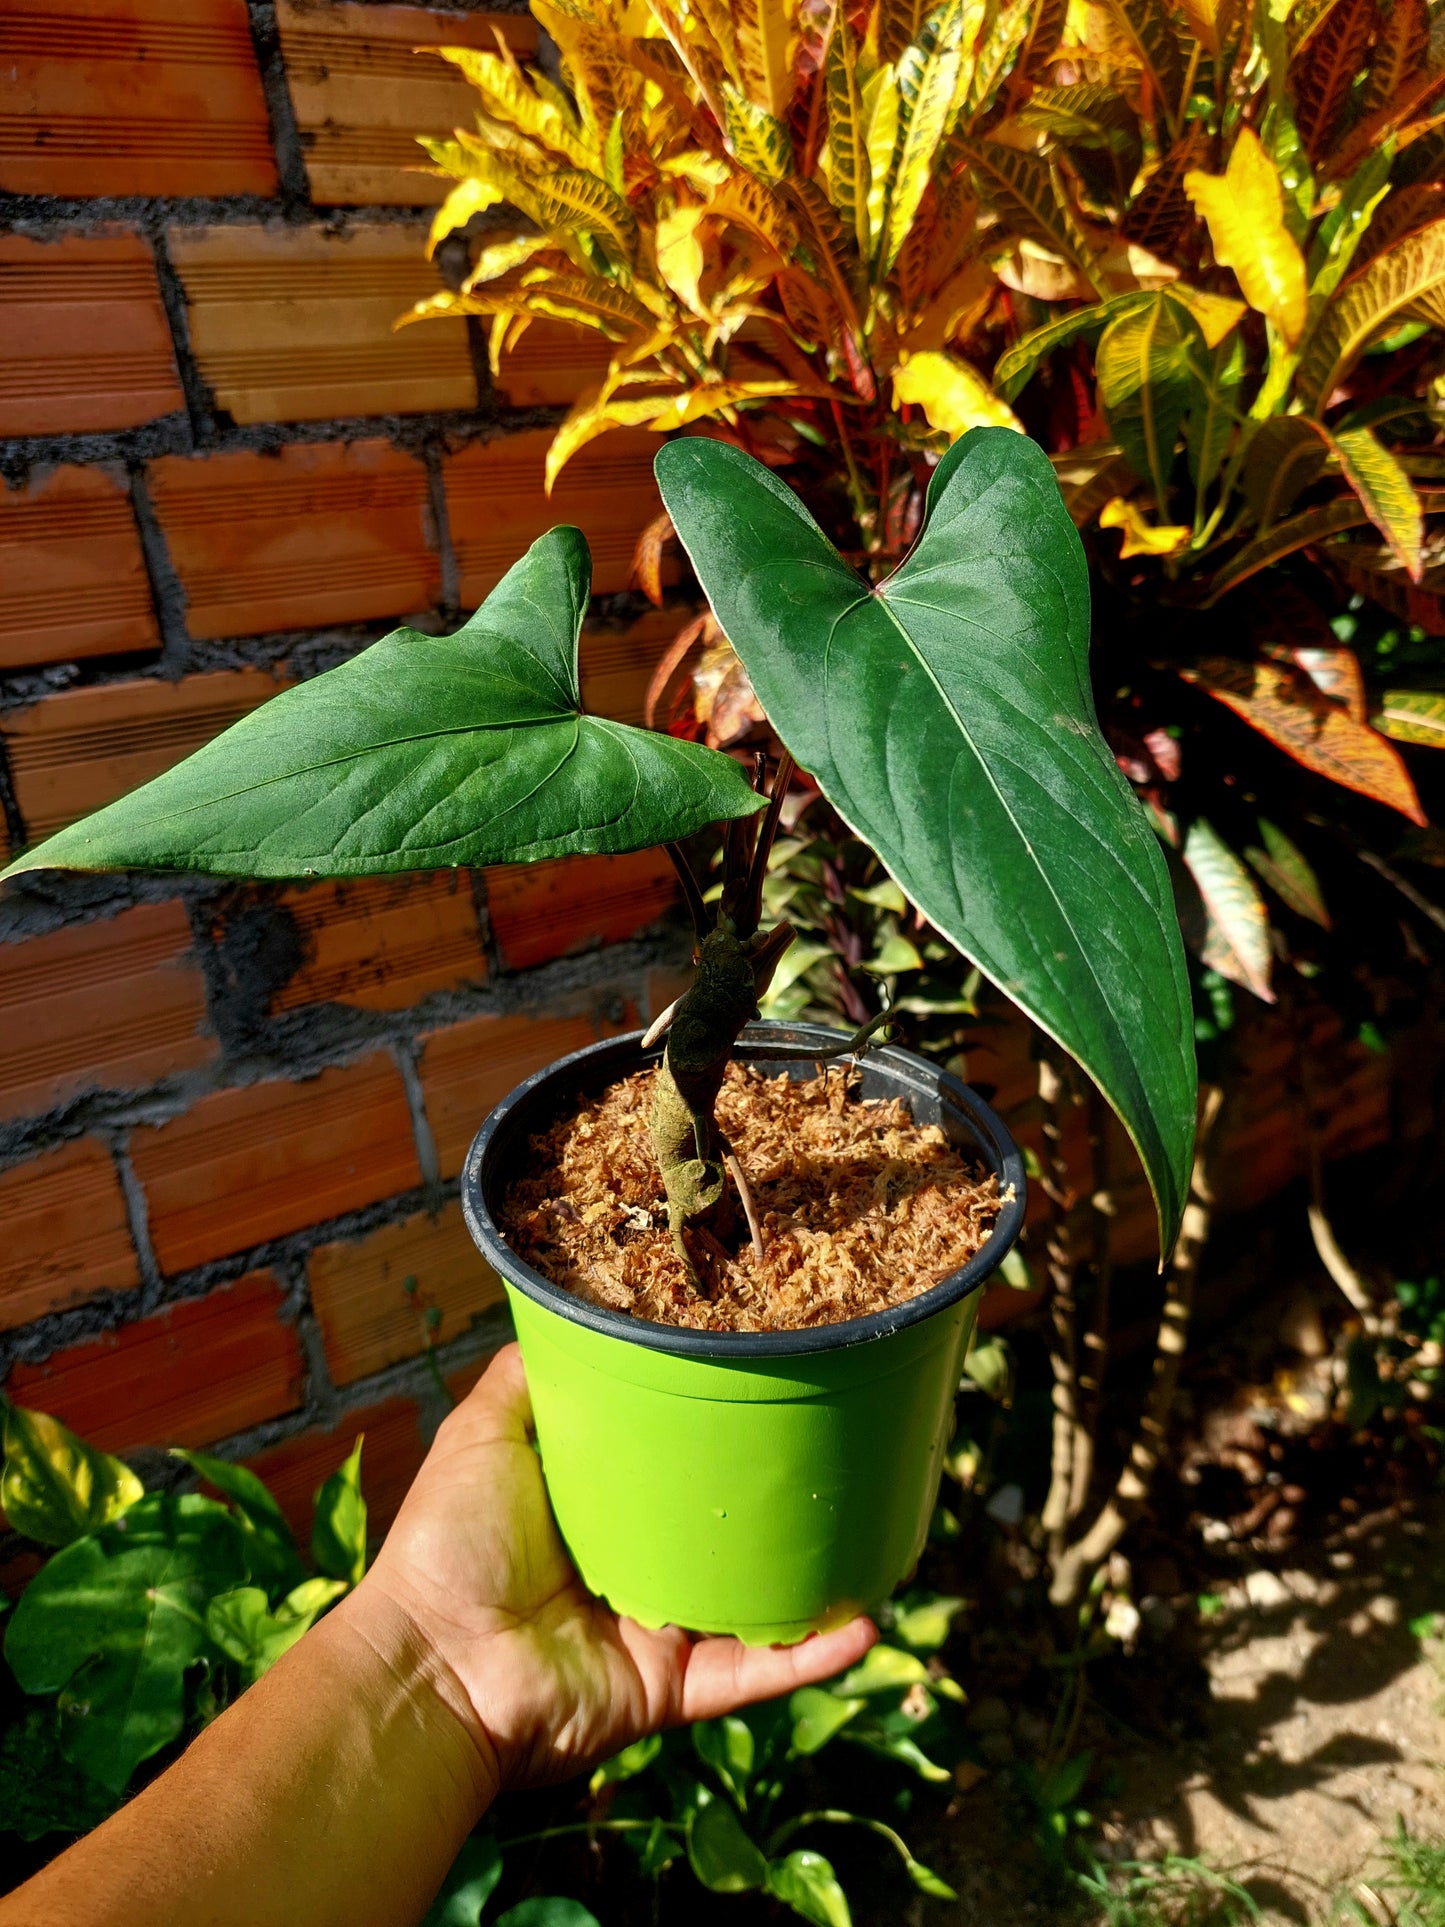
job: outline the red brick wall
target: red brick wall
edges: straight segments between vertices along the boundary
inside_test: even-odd
[[[598,367],[586,343],[541,324],[502,392],[491,385],[483,342],[461,321],[391,332],[392,319],[439,283],[422,243],[440,189],[410,136],[470,121],[471,91],[427,44],[536,45],[527,13],[276,0],[49,0],[0,12],[0,190],[0,466],[0,834],[13,852],[159,772],[287,684],[333,664],[404,619],[426,628],[455,624],[541,529],[571,519],[590,533],[602,596],[582,649],[589,704],[630,721],[675,622],[625,600],[634,534],[656,510],[648,437],[616,437],[576,461],[550,504],[541,480],[549,428]],[[38,878],[0,890],[0,1365],[8,1389],[115,1449],[207,1444],[255,1461],[297,1508],[365,1428],[368,1491],[379,1523],[394,1509],[440,1411],[423,1345],[429,1306],[446,1378],[462,1386],[504,1333],[499,1289],[461,1227],[455,1179],[465,1144],[491,1102],[537,1064],[642,1014],[677,953],[667,863],[649,855],[510,871],[249,889],[192,879]]]

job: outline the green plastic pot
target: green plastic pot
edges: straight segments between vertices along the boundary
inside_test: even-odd
[[[472,1236],[504,1282],[525,1362],[547,1487],[562,1536],[588,1588],[642,1624],[737,1635],[750,1644],[790,1643],[879,1605],[917,1563],[935,1501],[964,1353],[974,1327],[979,1291],[1019,1235],[1026,1201],[1022,1158],[999,1119],[969,1088],[916,1055],[893,1047],[871,1049],[860,1061],[864,1098],[903,1097],[917,1123],[938,1123],[953,1142],[976,1148],[998,1176],[1003,1202],[995,1230],[971,1262],[916,1299],[872,1316],[806,1330],[774,1333],[708,1333],[656,1324],[588,1305],[532,1270],[510,1249],[492,1216],[532,1137],[569,1105],[658,1060],[634,1032],[564,1057],[520,1085],[491,1113],[471,1146],[462,1177],[462,1202]],[[846,1040],[821,1026],[757,1023],[745,1030],[735,1055],[772,1074],[816,1075],[816,1053]]]

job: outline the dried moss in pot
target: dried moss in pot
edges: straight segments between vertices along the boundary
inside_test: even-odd
[[[730,1250],[705,1232],[691,1234],[699,1280],[685,1272],[668,1232],[666,1205],[646,1131],[653,1073],[639,1072],[573,1108],[530,1140],[521,1172],[507,1190],[498,1221],[520,1258],[588,1303],[644,1319],[704,1331],[787,1331],[858,1318],[906,1302],[965,1265],[979,1251],[999,1217],[998,1179],[974,1155],[950,1144],[937,1124],[915,1124],[902,1098],[861,1099],[859,1071],[849,1064],[802,1082],[735,1063],[729,1066],[717,1104],[717,1119],[747,1176],[763,1251],[760,1263],[746,1234]]]

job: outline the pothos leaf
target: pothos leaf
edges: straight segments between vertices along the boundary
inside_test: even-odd
[[[323,1573],[352,1585],[359,1584],[365,1570],[367,1526],[367,1510],[360,1483],[360,1467],[364,1435],[358,1435],[352,1450],[341,1466],[324,1482],[316,1498],[312,1535],[312,1556]]]
[[[798,1915],[818,1927],[851,1927],[851,1916],[846,1896],[829,1861],[818,1852],[800,1848],[767,1864],[766,1888]]]
[[[1198,818],[1189,828],[1184,843],[1183,859],[1198,888],[1208,917],[1201,954],[1206,965],[1268,1002],[1275,1001],[1269,982],[1271,963],[1268,919],[1265,906],[1244,865],[1204,818]]]
[[[11,1528],[40,1544],[59,1548],[112,1522],[144,1496],[143,1483],[124,1462],[81,1441],[54,1417],[4,1402],[4,1469],[0,1481],[0,1502]]]
[[[694,1813],[688,1827],[687,1852],[694,1873],[704,1886],[715,1892],[740,1892],[761,1888],[767,1876],[767,1860],[746,1833],[730,1803],[724,1798],[713,1798]]]
[[[30,851],[2,874],[47,867],[89,870],[143,867],[253,876],[362,875],[535,859],[569,853],[621,853],[687,835],[716,820],[754,813],[760,802],[731,758],[697,745],[581,713],[576,644],[588,597],[590,560],[582,533],[562,526],[538,539],[459,632],[447,638],[400,630],[338,667],[278,695],[163,776]]]
[[[933,473],[923,531],[903,567],[873,591],[837,555],[799,501],[760,464],[724,443],[686,437],[661,449],[655,468],[675,527],[774,727],[851,827],[868,841],[917,907],[1086,1066],[1138,1142],[1159,1206],[1165,1249],[1174,1241],[1192,1154],[1195,1084],[1186,972],[1158,841],[1098,730],[1087,677],[1087,567],[1046,457],[1023,435],[978,428],[954,444]],[[900,771],[929,770],[928,783],[903,783]]]
[[[199,1495],[149,1495],[110,1524],[60,1550],[37,1574],[13,1611],[5,1638],[5,1656],[24,1692],[61,1695],[62,1747],[69,1757],[103,1785],[118,1792],[141,1761],[178,1736],[183,1726],[185,1670],[208,1649],[204,1615],[207,1600],[244,1579],[244,1561],[239,1531],[224,1507]]]
[[[470,1835],[463,1844],[432,1907],[422,1921],[421,1927],[475,1927],[502,1874],[502,1855],[494,1833],[488,1831]]]

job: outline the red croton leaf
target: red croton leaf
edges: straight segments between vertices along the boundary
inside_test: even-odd
[[[1328,698],[1302,668],[1268,659],[1251,662],[1221,657],[1202,660],[1179,674],[1225,705],[1306,768],[1402,813],[1421,827],[1427,820],[1404,762],[1391,743]]]

